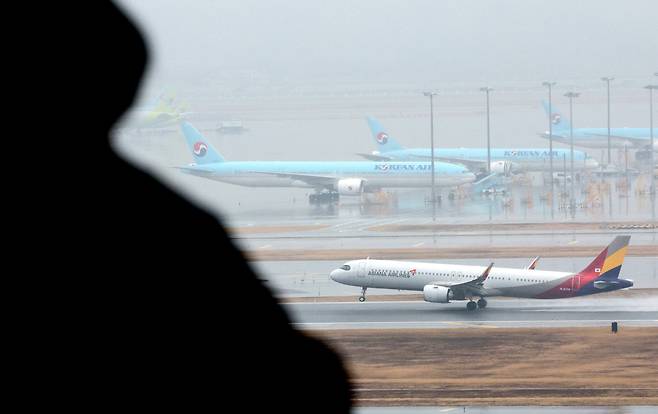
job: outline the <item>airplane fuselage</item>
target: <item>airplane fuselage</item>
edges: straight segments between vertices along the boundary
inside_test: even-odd
[[[206,178],[243,186],[260,187],[293,187],[310,188],[327,187],[329,183],[351,178],[364,180],[366,190],[384,188],[431,187],[431,164],[427,162],[387,162],[339,161],[335,162],[325,161],[236,161],[207,164],[193,165],[181,168],[185,172]],[[474,182],[475,175],[462,166],[453,164],[436,162],[435,167],[435,186],[454,186]]]
[[[516,170],[532,172],[548,171],[550,167],[550,158],[551,154],[549,148],[492,148],[490,155],[492,162],[503,161],[512,163]],[[487,153],[487,148],[436,148],[434,152],[435,159],[450,160],[460,159],[484,162],[486,167]],[[380,154],[395,160],[427,160],[431,158],[431,148],[410,148],[400,150],[388,151]],[[574,163],[576,169],[593,169],[598,167],[598,162],[581,151],[574,151]],[[553,164],[562,160],[564,156],[570,161],[570,150],[559,148],[553,148]]]
[[[331,272],[331,279],[343,284],[362,287],[422,291],[427,285],[438,284],[447,286],[466,282],[477,279],[487,267],[483,266],[474,266],[381,260],[360,259],[348,262],[349,270],[337,269]],[[577,273],[493,267],[483,285],[479,296],[501,296],[525,298],[556,299],[610,291],[630,287],[632,283],[621,278],[615,283],[596,284],[594,280]]]
[[[610,133],[610,143],[613,148],[644,148],[651,146],[651,130],[648,128],[611,128]],[[573,138],[574,146],[589,148],[607,148],[608,144],[608,132],[607,128],[578,128],[573,130]],[[571,141],[570,132],[567,128],[558,130],[553,130],[553,140],[565,144],[570,145]],[[658,128],[653,128],[654,142],[653,149],[658,151]],[[549,132],[547,131],[540,135],[545,139],[549,139]]]

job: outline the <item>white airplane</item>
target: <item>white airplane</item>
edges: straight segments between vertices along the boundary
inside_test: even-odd
[[[452,300],[469,300],[466,307],[469,311],[486,307],[487,303],[484,297],[499,296],[526,298],[552,299],[582,296],[628,288],[633,286],[633,281],[619,278],[625,254],[630,240],[630,236],[618,236],[583,270],[577,273],[534,270],[538,259],[536,257],[527,268],[493,268],[493,262],[488,267],[365,259],[350,261],[330,273],[331,279],[343,284],[362,287],[362,293],[358,300],[364,302],[367,287],[402,290],[423,291],[424,301],[436,303],[448,303]],[[472,299],[479,296],[477,303]]]

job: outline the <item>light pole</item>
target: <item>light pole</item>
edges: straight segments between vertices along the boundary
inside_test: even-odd
[[[614,80],[614,77],[604,77],[600,79],[605,82],[606,82],[607,86],[607,149],[608,147],[607,164],[609,165],[611,162],[611,141],[610,106],[610,82]]]
[[[434,132],[433,109],[433,97],[439,94],[435,92],[426,91],[422,94],[430,98],[430,130],[431,152],[431,201],[433,205],[436,201],[435,194],[435,180],[434,165],[435,161],[434,152]]]
[[[575,212],[574,185],[575,178],[574,171],[574,159],[573,136],[573,125],[574,121],[573,114],[573,99],[578,97],[581,94],[571,91],[563,95],[569,99],[570,123],[570,173],[571,177],[570,198],[570,207],[572,210],[572,216]]]
[[[491,166],[490,143],[490,104],[489,93],[494,89],[487,86],[480,88],[480,92],[481,91],[486,93],[486,102],[487,124],[487,175],[491,174]]]
[[[650,112],[650,170],[651,184],[650,193],[652,201],[652,221],[655,221],[655,176],[654,145],[653,122],[653,91],[658,89],[658,85],[648,85],[644,87],[649,90],[649,94],[650,102],[649,104]],[[653,75],[658,76],[658,72]]]
[[[549,130],[549,151],[550,173],[550,183],[551,205],[551,218],[553,218],[554,186],[553,156],[553,151],[552,128],[553,123],[552,110],[552,87],[556,85],[556,82],[544,81],[542,85],[548,87],[548,102],[549,108],[548,112]]]

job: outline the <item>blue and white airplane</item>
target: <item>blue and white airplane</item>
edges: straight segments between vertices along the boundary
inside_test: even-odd
[[[205,178],[243,186],[258,187],[294,187],[315,189],[317,194],[330,193],[336,195],[360,195],[366,192],[376,192],[383,188],[419,188],[431,186],[431,166],[429,162],[391,162],[347,161],[226,161],[218,151],[188,122],[181,122],[181,129],[196,163],[178,168],[186,173]],[[435,185],[452,187],[475,181],[475,175],[463,165],[440,162],[435,162]],[[311,201],[320,199],[311,197]]]
[[[548,171],[550,167],[550,152],[548,148],[491,148],[491,172],[501,174],[537,171]],[[377,149],[370,154],[358,154],[368,159],[381,161],[388,160],[429,160],[431,156],[431,148],[405,148],[389,135],[378,121],[368,116],[368,122],[375,145]],[[434,152],[435,160],[462,164],[474,171],[487,169],[487,148],[435,148]],[[581,151],[574,151],[574,164],[577,169],[594,169],[598,167],[598,162]],[[570,160],[570,150],[554,148],[553,153],[554,168],[565,157]]]
[[[616,148],[635,148],[648,150],[651,144],[650,138],[651,134],[651,128],[633,128],[625,127],[623,128],[611,128],[610,132],[611,136],[611,147]],[[608,133],[607,127],[602,128],[573,128],[574,146],[590,148],[607,148],[608,142]],[[564,116],[552,104],[550,117],[552,124],[552,133],[554,141],[570,145],[570,120]],[[653,150],[658,150],[658,128],[653,128],[654,142]],[[542,101],[543,106],[547,116],[549,113],[549,108],[547,102]],[[549,139],[549,130],[539,135],[545,139]]]

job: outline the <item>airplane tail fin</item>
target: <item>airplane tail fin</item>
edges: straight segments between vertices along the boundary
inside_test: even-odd
[[[175,93],[171,92],[166,93],[162,92],[157,98],[151,109],[151,113],[156,115],[164,113],[172,115],[177,119],[181,119],[191,113],[188,109],[188,105],[178,99]]]
[[[545,113],[549,116],[553,125],[553,130],[568,130],[570,127],[570,120],[563,116],[553,103],[551,103],[551,107],[549,112],[549,106],[548,102],[542,100],[542,104],[544,108]]]
[[[216,150],[214,148],[199,131],[188,122],[182,122],[181,125],[182,132],[186,140],[188,146],[197,164],[205,164],[221,162],[225,161],[224,157]]]
[[[376,147],[379,152],[383,153],[385,152],[404,149],[397,141],[388,135],[385,131],[381,124],[375,119],[371,117],[367,117],[368,124]]]
[[[580,272],[580,276],[590,280],[597,279],[602,279],[609,280],[618,279],[625,256],[631,236],[617,236],[585,269]]]

